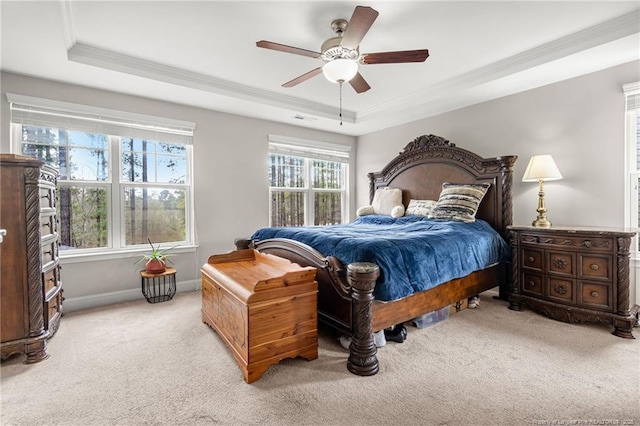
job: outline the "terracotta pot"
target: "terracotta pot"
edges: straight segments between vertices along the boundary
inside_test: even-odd
[[[146,271],[150,273],[160,273],[165,272],[166,268],[165,264],[156,259],[151,259],[146,265]]]

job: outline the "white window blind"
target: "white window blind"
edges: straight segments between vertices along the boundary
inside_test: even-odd
[[[129,137],[192,145],[195,123],[172,119],[156,117],[82,105],[27,96],[7,93],[7,99],[10,104],[11,118],[12,123],[47,127],[75,129],[81,131],[94,132],[118,136]]]
[[[269,153],[300,157],[343,163],[348,164],[351,147],[346,145],[341,145],[302,139],[284,137],[284,136],[269,135]]]

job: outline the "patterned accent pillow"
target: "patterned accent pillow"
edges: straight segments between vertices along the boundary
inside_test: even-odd
[[[419,200],[411,199],[405,213],[407,215],[414,215],[427,216],[431,212],[435,205],[436,205],[437,201],[433,200]]]
[[[480,204],[491,183],[471,184],[443,183],[441,193],[438,201],[428,217],[432,219],[443,219],[460,221],[465,222],[474,222],[476,213]]]

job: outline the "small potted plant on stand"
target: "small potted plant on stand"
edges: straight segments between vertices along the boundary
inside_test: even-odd
[[[148,239],[151,248],[151,252],[142,256],[136,264],[145,263],[145,270],[140,272],[142,280],[142,292],[149,303],[154,303],[166,301],[172,299],[176,292],[176,272],[174,268],[167,269],[167,262],[172,263],[168,258],[168,252],[174,247],[162,250],[159,244],[156,246]]]
[[[148,239],[149,244],[151,247],[151,253],[145,254],[138,260],[137,265],[144,262],[145,266],[145,271],[154,274],[165,272],[166,268],[167,262],[172,263],[168,258],[169,254],[167,253],[173,248],[162,250],[159,244],[156,246]]]

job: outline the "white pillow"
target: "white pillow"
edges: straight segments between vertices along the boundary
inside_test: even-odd
[[[384,188],[380,188],[376,190],[372,203],[374,214],[387,215],[394,217],[400,217],[404,215],[404,206],[402,203],[402,189],[386,187]]]
[[[372,205],[366,205],[368,206],[363,206],[359,208],[358,209],[356,214],[358,215],[356,216],[362,216],[374,214],[374,210]]]
[[[407,215],[414,215],[427,216],[433,209],[437,202],[436,200],[419,200],[411,199],[405,213]]]
[[[359,207],[357,211],[357,216],[361,216],[373,214],[386,215],[396,218],[404,216],[405,208],[402,202],[402,190],[397,188],[392,188],[386,187],[377,189],[376,191],[371,205]]]

